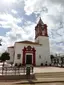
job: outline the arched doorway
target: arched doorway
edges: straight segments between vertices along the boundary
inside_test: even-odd
[[[23,55],[22,64],[24,65],[29,64],[33,64],[31,65],[35,66],[35,60],[36,62],[35,57],[35,53],[36,51],[34,47],[33,48],[30,46],[26,46],[28,47],[24,47],[23,50]]]
[[[32,55],[26,55],[26,64],[32,64]]]

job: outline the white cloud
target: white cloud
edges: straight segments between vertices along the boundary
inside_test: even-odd
[[[64,5],[64,0],[49,0],[51,3],[58,4]]]
[[[28,40],[34,40],[34,35],[35,35],[34,33],[35,23],[34,23],[30,21],[28,21],[28,19],[24,22],[24,26],[21,25],[21,26],[22,27],[18,26],[18,23],[21,23],[22,25],[22,22],[24,18],[17,14],[20,13],[20,10],[18,13],[18,10],[16,10],[17,8],[22,9],[21,11],[22,13],[22,10],[24,10],[26,15],[31,16],[32,12],[36,17],[37,15],[36,23],[38,20],[38,18],[40,15],[44,23],[46,23],[48,26],[48,31],[50,38],[49,37],[50,41],[50,46],[51,52],[63,52],[64,50],[62,47],[63,47],[64,39],[64,28],[63,30],[64,26],[64,0],[31,0],[33,1],[29,0],[18,0],[20,1],[15,0],[15,2],[11,5],[10,6],[5,4],[4,7],[3,6],[4,3],[0,2],[3,4],[1,4],[0,13],[0,27],[6,28],[10,28],[12,29],[8,32],[7,32],[5,37],[1,36],[3,37],[3,42],[2,42],[4,47],[7,48],[5,47],[9,45],[13,45],[15,41],[30,39]],[[7,14],[7,10],[11,11],[9,10],[11,10],[12,13],[13,15],[9,14],[8,12]],[[1,12],[4,10],[4,11],[2,14]],[[15,15],[17,15],[17,18],[16,16],[12,16]],[[14,8],[13,6],[14,4]],[[20,17],[22,18],[19,18]],[[6,45],[5,44],[6,42]]]
[[[4,20],[5,21],[9,21],[7,22],[14,23],[12,22],[16,23],[21,22],[21,20],[12,16],[11,14],[5,13],[1,14],[3,13],[0,13],[0,19]]]
[[[2,52],[6,50],[8,46],[15,44],[13,43],[18,39],[16,38],[20,38],[21,37],[21,33],[20,32],[22,31],[21,26],[20,28],[17,24],[21,22],[22,24],[22,19],[24,18],[19,19],[21,18],[15,17],[13,15],[6,13],[2,13],[4,14],[0,13],[0,27],[5,29],[6,28],[10,28],[10,31],[8,32],[6,32],[5,36],[0,36],[0,39],[2,39],[2,47],[1,45],[0,49],[1,47],[0,52]],[[20,37],[18,37],[18,36],[19,36]]]
[[[11,11],[13,14],[17,14],[17,11],[13,9]]]
[[[28,21],[25,23],[25,26],[23,26],[25,34],[21,36],[24,36],[24,39],[27,39],[34,40],[35,36],[35,29],[34,31],[35,27],[35,23]]]
[[[6,50],[8,46],[10,46],[14,45],[15,42],[25,40],[32,40],[30,41],[34,40],[34,35],[35,37],[34,33],[35,35],[34,27],[35,29],[35,23],[30,23],[32,22],[28,21],[24,24],[26,25],[21,27],[17,25],[14,25],[14,29],[13,27],[8,33],[7,31],[5,38],[4,36],[0,36],[0,39],[2,39],[2,46],[0,48],[1,48],[0,52],[2,52]]]
[[[17,1],[15,0],[3,0],[3,3],[8,4],[15,3]]]
[[[64,50],[62,47],[63,45],[62,43],[60,47],[59,48],[60,42],[60,41],[64,43],[64,37],[63,39],[64,35],[63,36],[64,32],[64,0],[44,0],[46,1],[42,0],[31,0],[33,1],[29,0],[23,0],[25,1],[25,5],[24,9],[26,13],[26,15],[31,15],[33,13],[37,16],[39,14],[38,18],[40,15],[44,23],[46,23],[48,26],[48,31],[50,38],[50,44],[51,52],[59,52],[60,49],[60,52],[63,52]],[[59,45],[56,44],[57,42],[58,44]]]
[[[14,17],[10,14],[8,14],[2,13],[4,14],[0,13],[0,27],[7,28],[11,28],[12,29],[15,23],[16,24],[21,22],[21,19],[16,17]]]
[[[46,10],[45,6],[47,5],[47,1],[45,0],[46,1],[42,0],[31,0],[33,1],[29,0],[23,0],[25,1],[25,5],[24,10],[25,10],[27,15],[29,15],[34,12],[37,13],[35,12],[40,13],[42,10],[43,8],[43,11],[47,11]]]

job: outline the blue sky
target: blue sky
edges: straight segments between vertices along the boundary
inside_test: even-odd
[[[2,46],[0,48],[0,52],[2,52],[6,50],[8,46],[12,45],[10,46],[15,45],[13,44],[17,41],[28,40],[33,40],[34,42],[34,34],[35,36],[34,31],[35,27],[39,19],[39,17],[41,17],[43,22],[46,24],[47,24],[48,28],[49,41],[50,45],[50,52],[53,53],[64,53],[64,0],[0,0],[0,39],[2,39]]]

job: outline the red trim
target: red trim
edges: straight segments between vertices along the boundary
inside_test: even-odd
[[[47,31],[47,25],[45,23],[44,26],[45,36],[48,36]]]
[[[23,53],[23,60],[22,64],[25,65],[25,54],[26,48],[24,46]]]
[[[35,51],[36,51],[33,47],[33,64],[35,67]]]
[[[33,51],[26,51],[26,53],[33,53]]]
[[[32,59],[33,63],[32,63],[35,67],[35,50],[36,52],[35,48],[31,48],[31,50],[28,50],[25,46],[23,50],[23,55],[22,64],[25,65],[25,57],[26,53],[32,53],[33,55],[33,59],[32,57],[33,61]]]

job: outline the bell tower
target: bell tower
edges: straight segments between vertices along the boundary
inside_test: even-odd
[[[43,23],[42,19],[40,18],[38,23],[35,28],[35,39],[39,36],[48,36],[47,31],[47,25]]]
[[[49,39],[47,31],[47,25],[43,23],[44,22],[40,19],[42,18],[40,18],[38,23],[37,24],[35,28],[35,42],[39,43],[40,45],[40,50],[38,50],[39,54],[39,55],[43,56],[40,58],[42,59],[42,63],[49,63],[50,64],[51,63],[50,56],[50,52]],[[37,54],[38,54],[38,53],[37,52]],[[38,56],[37,55],[37,57],[38,57]],[[39,62],[39,59],[38,60]]]

